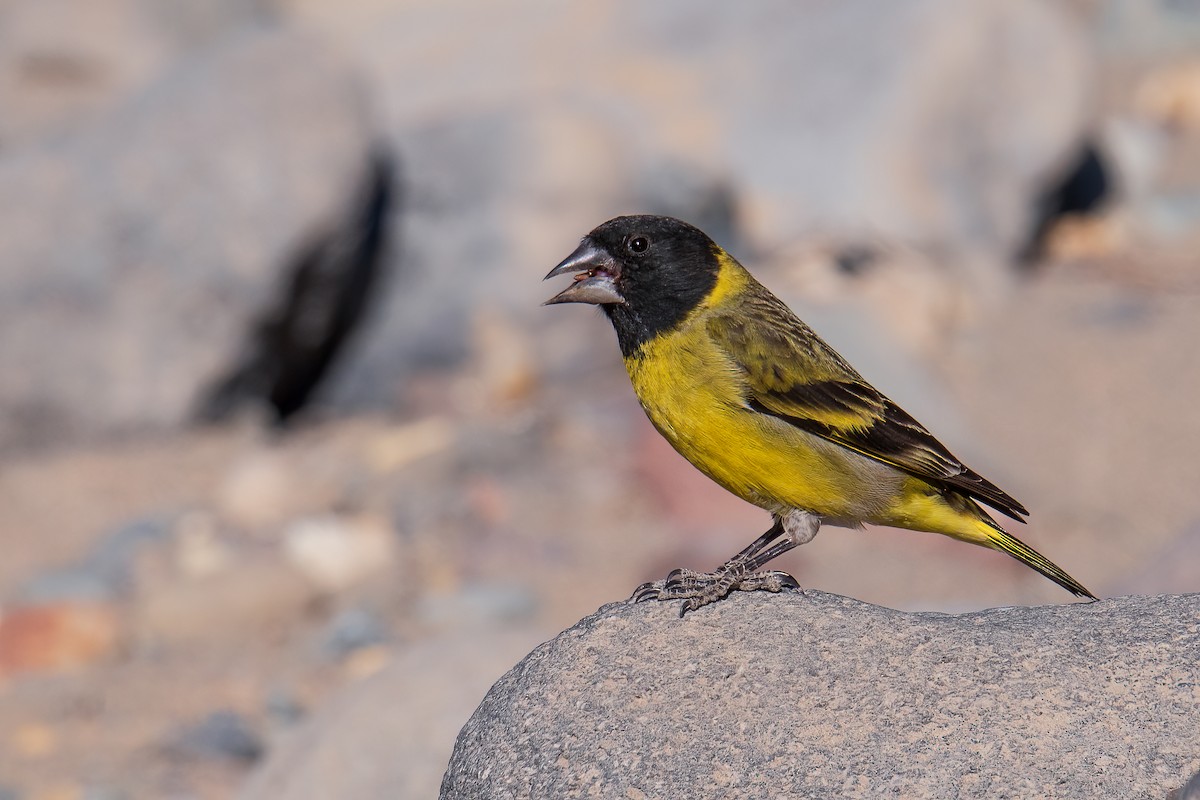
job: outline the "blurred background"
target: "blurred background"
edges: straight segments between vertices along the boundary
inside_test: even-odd
[[[17,800],[351,796],[320,788],[323,774],[373,773],[388,797],[432,797],[455,735],[488,686],[539,641],[676,566],[711,569],[762,532],[770,520],[699,476],[652,431],[632,396],[608,322],[585,307],[538,307],[559,288],[539,281],[594,226],[617,213],[666,212],[697,224],[734,253],[880,388],[909,410],[965,461],[1022,500],[1033,516],[1017,533],[1100,595],[1197,591],[1200,576],[1200,4],[1189,0],[756,0],[747,3],[517,0],[0,0],[0,717],[0,799]],[[805,586],[903,609],[953,611],[1072,600],[1056,586],[1004,556],[918,532],[829,529],[779,562]],[[295,756],[296,739],[342,742],[357,762]],[[373,680],[374,701],[346,701]]]

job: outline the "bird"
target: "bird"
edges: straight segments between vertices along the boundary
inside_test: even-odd
[[[546,275],[546,279],[573,273],[573,283],[543,304],[584,303],[600,307],[611,323],[635,394],[653,427],[688,461],[725,490],[771,513],[772,527],[711,573],[682,568],[637,588],[629,601],[682,600],[681,615],[722,599],[734,591],[782,591],[800,588],[787,572],[763,569],[772,559],[813,539],[821,526],[860,527],[865,523],[936,533],[1005,553],[1077,596],[1096,600],[1096,596],[1054,563],[1004,529],[980,504],[1022,523],[1029,512],[1019,501],[962,463],[918,421],[874,387],[726,251],[695,226],[674,218],[652,214],[614,217],[585,235],[576,249]]]

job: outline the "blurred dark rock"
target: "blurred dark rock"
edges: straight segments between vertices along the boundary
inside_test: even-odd
[[[383,798],[433,798],[462,721],[497,675],[544,635],[526,628],[501,632],[470,632],[415,643],[396,653],[390,664],[372,677],[345,690],[294,731],[285,735],[238,795],[241,800],[379,800]]]
[[[170,71],[134,99],[64,137],[0,154],[0,290],[0,371],[9,377],[0,384],[0,445],[45,443],[75,436],[159,428],[185,422],[201,395],[241,360],[258,323],[287,296],[296,276],[294,258],[306,245],[337,228],[354,202],[371,158],[373,135],[360,85],[349,67],[306,35],[278,30],[250,32],[222,40]]]
[[[199,722],[191,724],[169,737],[166,749],[171,755],[186,759],[225,760],[248,764],[257,761],[265,751],[265,746],[260,736],[243,716],[233,711],[224,710],[215,712]]]
[[[1106,158],[1095,144],[1087,142],[1062,173],[1053,177],[1037,199],[1034,208],[1036,214],[1028,240],[1016,255],[1027,267],[1042,258],[1046,252],[1048,236],[1054,224],[1065,217],[1097,213],[1109,198],[1112,190]]]
[[[364,195],[343,221],[307,247],[291,266],[287,291],[275,300],[275,305],[261,312],[246,350],[231,373],[219,380],[200,403],[200,418],[210,421],[224,420],[245,404],[269,404],[281,422],[302,409],[343,348],[349,336],[358,328],[382,271],[389,221],[394,214],[396,174],[391,159],[381,151],[376,154],[368,172]]]
[[[1200,595],[1116,598],[1091,604],[995,609],[960,616],[904,613],[810,590],[806,593],[737,595],[680,620],[677,603],[611,604],[535,650],[495,685],[460,734],[441,789],[441,798],[642,797],[668,796],[807,797],[1163,797],[1200,764],[1200,728],[1196,724],[1196,664],[1200,662]]]

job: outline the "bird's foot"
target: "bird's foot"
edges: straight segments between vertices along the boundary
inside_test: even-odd
[[[628,602],[635,603],[651,600],[684,600],[680,610],[680,616],[722,599],[733,591],[763,591],[778,592],[788,589],[800,589],[798,582],[788,573],[780,571],[748,571],[743,563],[729,562],[710,574],[681,568],[674,570],[664,579],[643,584],[634,591]]]

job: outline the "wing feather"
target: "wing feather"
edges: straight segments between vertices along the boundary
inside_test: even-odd
[[[711,315],[707,322],[709,335],[744,373],[748,389],[747,405],[762,413],[771,414],[799,428],[938,485],[955,488],[1018,520],[1029,513],[1018,501],[964,465],[919,422],[868,383],[778,299],[759,286],[759,291],[746,292],[737,308]]]

